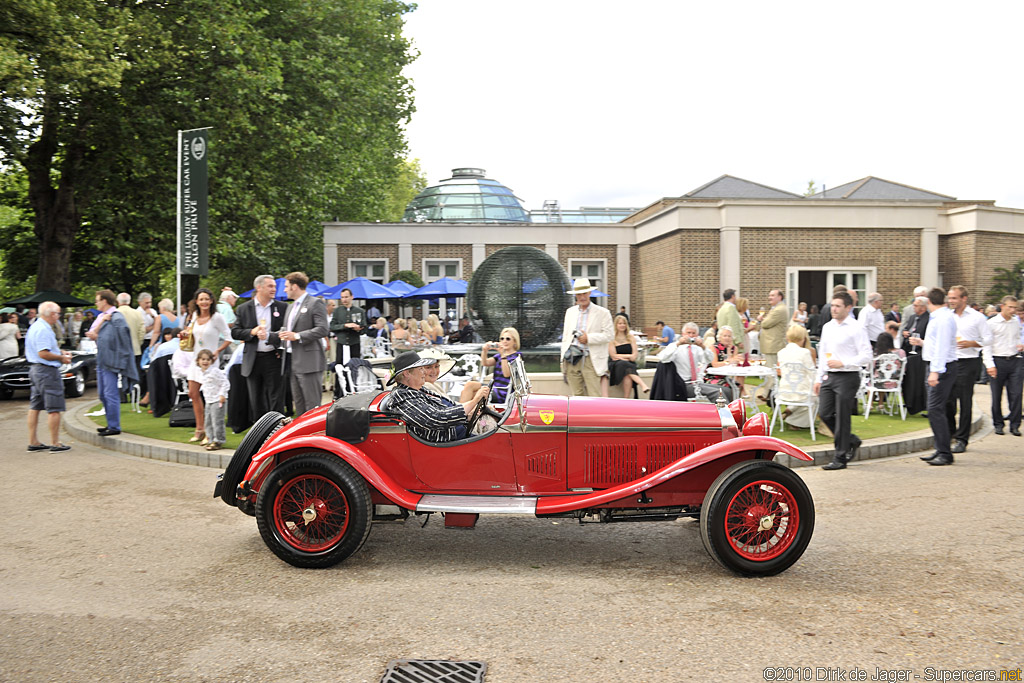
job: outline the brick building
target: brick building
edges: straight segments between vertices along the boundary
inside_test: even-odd
[[[553,256],[571,277],[587,276],[610,297],[601,303],[614,311],[624,304],[636,326],[648,327],[661,318],[677,329],[688,319],[705,324],[711,319],[723,289],[734,288],[756,308],[765,303],[769,288],[784,287],[787,302],[823,303],[834,284],[843,283],[859,292],[863,301],[867,292],[880,291],[887,302],[907,302],[915,285],[965,285],[975,301],[984,302],[996,267],[1011,267],[1024,257],[1024,210],[996,207],[993,201],[968,201],[870,177],[805,197],[727,175],[679,197],[662,199],[613,224],[564,223],[416,222],[390,224],[324,223],[325,281],[330,285],[362,274],[385,283],[398,270],[415,270],[428,281],[447,275],[469,280],[474,269],[490,254],[508,245],[532,245]]]

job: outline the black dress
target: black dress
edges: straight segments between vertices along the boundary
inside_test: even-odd
[[[614,386],[619,385],[626,376],[637,373],[637,366],[634,361],[624,360],[611,360],[609,363],[610,379],[610,384]],[[615,353],[623,355],[627,355],[632,353],[632,345],[628,342],[624,344],[620,344],[615,347]]]

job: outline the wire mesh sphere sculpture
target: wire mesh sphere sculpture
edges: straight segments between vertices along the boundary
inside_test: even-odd
[[[513,327],[519,332],[522,348],[533,348],[556,340],[560,334],[565,311],[572,302],[572,297],[566,293],[570,285],[564,270],[556,260],[540,249],[524,246],[514,246],[501,249],[485,259],[473,273],[467,290],[467,301],[473,325],[484,340],[497,340],[502,327]]]

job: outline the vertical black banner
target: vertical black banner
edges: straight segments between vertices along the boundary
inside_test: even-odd
[[[181,140],[179,156],[179,222],[180,274],[208,275],[208,129],[180,131]]]

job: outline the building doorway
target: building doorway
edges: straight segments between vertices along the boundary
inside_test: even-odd
[[[801,301],[808,303],[808,308],[817,304],[819,308],[828,304],[832,291],[836,285],[842,284],[857,294],[859,308],[866,304],[867,293],[875,290],[877,269],[873,267],[865,267],[854,269],[835,267],[787,267],[787,297],[793,311]]]

